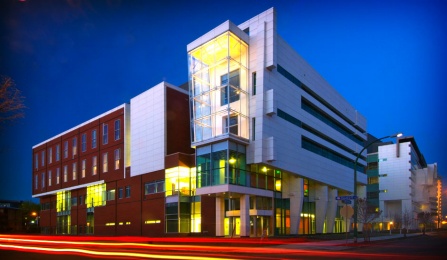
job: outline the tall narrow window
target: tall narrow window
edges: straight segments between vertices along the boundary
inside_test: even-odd
[[[223,118],[224,122],[223,121],[224,129],[224,133],[229,133],[233,134],[238,135],[238,116],[236,115],[234,116],[230,116],[230,118],[226,117]]]
[[[56,161],[59,161],[60,159],[60,146],[58,143],[56,146]]]
[[[35,189],[38,189],[38,176],[36,173],[35,178]]]
[[[73,178],[72,176],[73,180],[75,180],[77,179],[77,164],[75,161],[72,165],[73,169],[72,167]]]
[[[94,156],[92,159],[92,175],[96,175],[97,173],[97,156]]]
[[[43,172],[41,176],[42,177],[41,180],[41,187],[44,188],[45,188],[45,184],[46,180],[45,176],[45,172]]]
[[[115,139],[113,140],[119,140],[120,138],[120,121],[119,119],[115,121]]]
[[[108,172],[108,153],[104,153],[103,156],[103,173]]]
[[[85,152],[87,147],[86,133],[83,133],[81,137],[81,146],[82,152]]]
[[[131,191],[130,186],[126,186],[125,189],[125,197],[127,198],[131,196]]]
[[[119,169],[120,167],[120,149],[116,149],[114,152],[115,162],[115,170]]]
[[[51,146],[48,150],[48,163],[51,164],[52,162],[52,148]]]
[[[56,184],[59,184],[60,182],[60,168],[57,168],[56,171]]]
[[[64,158],[68,158],[68,141],[65,141],[64,144]]]
[[[221,76],[221,106],[234,102],[238,100],[239,100],[240,87],[240,83],[239,70],[235,70],[227,74],[225,74]]]
[[[252,75],[252,94],[253,96],[256,95],[256,72],[253,72]]]
[[[52,172],[50,169],[48,172],[48,186],[50,187],[52,184]]]
[[[41,166],[44,166],[45,164],[45,157],[46,159],[45,155],[45,151],[44,149],[41,153]]]
[[[64,181],[65,182],[69,181],[68,180],[68,167],[66,164],[64,167],[63,173],[64,177],[63,175]]]
[[[82,178],[85,178],[86,172],[86,159],[85,159],[81,161],[83,162],[82,163],[81,168],[82,166],[81,174]]]
[[[39,162],[38,159],[38,153],[36,153],[35,156],[35,169],[38,169]]]
[[[123,198],[123,188],[119,188],[118,191],[118,198],[121,199]]]
[[[252,119],[252,139],[254,142],[255,138],[255,131],[256,119],[254,116]]]
[[[97,133],[96,129],[92,131],[92,148],[96,148],[97,144]]]
[[[108,142],[108,126],[107,124],[103,124],[103,139],[102,141],[103,145],[107,144]]]
[[[73,138],[72,143],[72,156],[74,157],[77,153],[77,138],[75,138],[77,137]]]

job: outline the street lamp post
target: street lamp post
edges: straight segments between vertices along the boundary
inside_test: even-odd
[[[403,133],[399,133],[392,135],[383,137],[375,140],[371,142],[362,148],[362,149],[357,155],[354,164],[354,196],[357,196],[357,166],[358,160],[360,156],[363,152],[364,151],[373,144],[384,139],[388,138],[401,137]],[[358,230],[357,226],[358,218],[357,199],[354,199],[354,243],[358,242],[357,241],[358,235]]]

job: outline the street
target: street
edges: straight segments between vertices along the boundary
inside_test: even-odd
[[[384,240],[367,244],[360,243],[356,246],[336,245],[323,248],[317,242],[307,243],[290,241],[290,244],[276,244],[285,242],[280,240],[270,239],[266,242],[257,240],[219,239],[212,238],[200,239],[185,238],[162,241],[148,242],[141,239],[135,239],[135,241],[119,241],[111,240],[93,241],[94,237],[82,239],[76,237],[48,236],[10,236],[0,235],[0,259],[62,259],[66,260],[79,259],[210,259],[321,259],[423,259],[427,258],[434,259],[444,259],[445,245],[447,238],[447,232],[434,232],[427,235],[420,235],[403,239]],[[124,236],[123,240],[130,240]]]

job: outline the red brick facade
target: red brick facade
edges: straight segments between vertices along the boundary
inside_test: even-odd
[[[157,236],[166,235],[166,198],[164,192],[145,195],[145,184],[158,181],[165,180],[165,169],[131,177],[131,167],[129,158],[125,158],[128,146],[126,139],[126,120],[125,116],[130,106],[123,105],[34,147],[33,152],[33,171],[32,194],[40,199],[42,207],[40,225],[43,233],[60,234],[128,235]],[[194,167],[194,150],[190,145],[190,131],[188,95],[183,92],[166,87],[166,143],[165,168],[171,168],[179,166]],[[87,187],[97,184],[106,184],[104,194],[109,194],[114,191],[114,197],[103,196],[104,200],[103,205],[94,207],[88,206],[87,196]],[[58,209],[56,192],[69,191],[71,196],[69,211]],[[206,198],[201,207],[215,208],[213,200]],[[70,231],[62,229],[61,225],[69,226]],[[115,161],[115,153],[119,154],[119,162]],[[214,221],[212,217],[206,220],[210,223]],[[214,233],[210,225],[208,232]]]

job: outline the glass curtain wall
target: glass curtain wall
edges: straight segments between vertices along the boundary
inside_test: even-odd
[[[57,200],[56,209],[57,215],[57,219],[56,234],[70,234],[71,218],[71,192],[69,191],[60,191],[62,192],[57,192],[56,196]]]
[[[192,142],[198,142],[214,138],[223,135],[241,137],[247,139],[249,138],[248,93],[247,87],[248,81],[248,45],[239,38],[230,32],[226,32],[221,35],[200,46],[188,53],[189,69],[190,100],[191,104]]]
[[[249,177],[248,177],[246,169],[246,146],[227,141],[198,148],[196,151],[197,179],[197,188],[211,186],[226,184],[232,184],[248,186]]]

